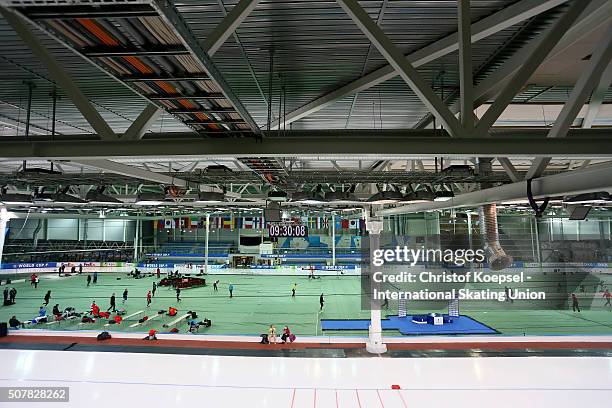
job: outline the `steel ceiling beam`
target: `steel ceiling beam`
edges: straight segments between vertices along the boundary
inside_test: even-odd
[[[254,133],[259,134],[260,130],[257,124],[227,82],[206,51],[200,44],[184,20],[182,16],[176,9],[172,1],[160,0],[154,0],[152,4],[159,12],[162,19],[175,29],[176,33],[194,58],[201,64],[206,72],[217,85],[225,97],[236,109],[238,113],[247,123]]]
[[[149,171],[109,160],[98,159],[94,160],[72,160],[72,162],[80,165],[130,177],[146,180],[165,185],[173,185],[181,187],[187,187],[188,183],[184,180],[175,178],[167,175]]]
[[[201,44],[202,48],[206,51],[211,58],[225,42],[235,31],[240,24],[247,18],[260,2],[260,0],[241,0],[223,19],[207,37]]]
[[[603,190],[608,191],[612,189],[610,181],[612,177],[612,163],[597,164],[583,169],[566,172],[534,179],[532,183],[532,190],[534,198],[538,199],[546,197],[567,196]],[[376,215],[385,216],[454,208],[474,207],[486,204],[523,199],[527,199],[527,181],[518,182],[458,195],[448,201],[409,205],[401,206],[380,211]]]
[[[383,31],[369,16],[356,0],[337,0],[337,1],[354,22],[384,57],[390,63],[412,90],[426,106],[432,114],[436,116],[449,132],[451,136],[458,137],[463,136],[463,129],[458,121],[439,97],[438,97],[413,66],[404,56],[401,52],[389,39]]]
[[[606,93],[612,83],[612,64],[609,64],[593,94],[588,105],[587,112],[581,124],[581,128],[591,128],[595,120],[603,102]]]
[[[345,128],[348,128],[350,121],[358,99],[359,93],[358,92],[354,94],[346,121]],[[381,5],[376,23],[377,25],[381,26],[383,22],[385,13],[388,4],[388,0],[383,0]],[[370,43],[364,60],[361,72],[361,76],[365,75],[368,64],[372,51],[372,44]]]
[[[518,51],[501,66],[479,83],[475,90],[475,109],[494,97],[504,85],[523,64],[547,34],[553,31],[555,26],[548,28],[529,44]],[[562,38],[548,55],[545,57],[544,62],[548,61],[561,53],[567,49],[577,41],[585,36],[598,27],[609,18],[609,15],[612,11],[612,3],[602,0],[599,1],[595,0],[589,5],[574,24],[568,29],[564,30],[565,32]],[[458,103],[451,106],[451,111],[456,112],[460,111]]]
[[[595,49],[589,62],[587,69],[583,71],[573,89],[568,99],[547,136],[550,138],[556,138],[565,137],[572,125],[577,115],[582,108],[597,85],[610,64],[612,57],[612,23],[610,23],[605,31],[602,39]],[[540,176],[545,170],[550,161],[550,157],[541,157],[535,159],[525,177],[527,179]]]
[[[519,23],[567,2],[568,0],[521,0],[493,14],[478,21],[471,25],[471,36],[472,42],[476,42]],[[391,65],[386,65],[372,72],[334,90],[310,102],[287,114],[283,121],[288,124],[310,115],[345,97],[368,89],[399,75]],[[455,32],[404,57],[416,68],[458,50],[459,46],[459,34]],[[272,123],[272,129],[277,129],[280,119]]]
[[[471,34],[470,30],[471,26],[470,0],[458,0],[458,7],[459,58],[460,82],[460,87],[461,123],[467,135],[473,131],[474,124],[473,101],[473,84],[472,67]]]
[[[497,158],[498,161],[512,181],[515,182],[521,181],[523,178],[518,172],[512,163],[508,158],[501,158]]]
[[[334,155],[341,157],[364,157],[388,160],[395,158],[450,157],[546,157],[550,156],[600,158],[612,157],[610,133],[605,129],[574,129],[571,133],[578,137],[557,139],[545,138],[547,129],[503,132],[489,138],[451,138],[433,130],[383,132],[379,131],[353,132],[349,131],[327,132],[291,132],[285,137],[266,138],[262,141],[246,138],[240,140],[209,138],[182,138],[169,134],[148,134],[147,138],[137,141],[108,141],[67,139],[52,141],[38,141],[31,139],[27,141],[0,141],[0,158],[39,159],[78,159],[163,157],[169,159],[176,157],[202,158],[215,156],[240,157],[284,157]]]
[[[26,20],[18,13],[0,5],[0,13],[11,26],[19,36],[46,68],[59,87],[63,89],[79,111],[102,140],[116,140],[118,137],[96,109],[92,105],[69,75],[47,49],[40,41],[28,26]]]
[[[120,140],[140,140],[144,135],[150,128],[152,124],[156,121],[163,112],[163,110],[155,105],[149,104],[139,115],[122,136]]]
[[[497,69],[481,81],[474,89],[474,110],[494,97],[513,74],[518,70],[533,51],[541,39],[554,28],[550,27],[542,33],[528,45],[520,49]],[[574,24],[568,29],[561,40],[549,54],[544,61],[549,60],[567,49],[577,41],[594,31],[607,24],[612,11],[612,2],[605,0],[593,0]],[[418,123],[415,129],[423,129],[432,122],[432,116],[429,114]],[[456,99],[449,107],[453,114],[457,114],[460,110],[460,102]]]
[[[496,97],[493,103],[484,114],[479,121],[475,129],[477,135],[486,135],[495,122],[507,107],[519,91],[561,39],[565,33],[567,28],[571,26],[578,18],[592,0],[581,0],[573,3],[567,11],[559,19],[549,31],[541,38],[529,57],[524,61],[510,80]]]

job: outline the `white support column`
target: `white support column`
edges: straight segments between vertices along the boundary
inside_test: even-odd
[[[205,258],[204,273],[206,274],[208,273],[209,253],[209,242],[210,220],[210,214],[206,213],[206,220],[205,241]]]
[[[238,250],[240,247],[240,242],[241,234],[240,229],[241,231],[240,224],[240,219],[241,215],[240,214],[240,210],[236,211],[238,212],[236,224],[237,225],[236,230],[237,228],[237,236],[238,242],[237,240]]]
[[[83,248],[86,248],[87,244],[88,235],[88,219],[84,219],[84,224],[83,243]],[[45,239],[47,235],[45,231]],[[46,229],[46,224],[45,227]]]
[[[331,219],[331,224],[332,238],[331,236],[332,242],[332,266],[336,266],[336,236],[335,223],[336,217],[334,212],[332,212]]]
[[[138,253],[139,254],[141,254],[143,251],[143,244],[142,246],[143,238],[143,223],[141,219],[140,221],[139,234]]]
[[[0,268],[2,264],[3,247],[4,247],[6,228],[9,220],[8,213],[6,209],[7,208],[2,207],[1,209],[0,207]]]
[[[135,234],[133,242],[134,252],[133,258],[134,262],[137,262],[138,254],[139,231],[139,226],[140,220],[137,219],[135,223]]]
[[[380,304],[372,298],[370,307],[371,311],[371,322],[369,328],[369,333],[368,340],[366,343],[366,350],[371,353],[376,354],[386,353],[387,349],[386,345],[383,343],[382,332],[381,313]],[[369,268],[371,273],[373,266],[372,261],[373,257],[372,255],[374,250],[379,249],[380,245],[380,234],[383,229],[383,222],[382,218],[369,218],[366,222],[366,227],[369,234],[370,265]],[[370,283],[373,291],[375,284],[371,279]]]

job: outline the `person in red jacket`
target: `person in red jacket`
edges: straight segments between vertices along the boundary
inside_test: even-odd
[[[283,331],[281,337],[282,343],[286,343],[289,338],[290,338],[291,334],[290,329],[287,327],[289,326],[284,326]]]
[[[609,290],[609,289],[606,288],[604,293],[603,296],[603,297],[606,301],[604,305],[604,307],[607,306],[612,306],[611,302],[612,296],[612,295]]]
[[[151,291],[148,291],[146,298],[147,300],[147,307],[150,307],[151,301],[151,296],[152,298]]]
[[[98,305],[97,306],[94,300],[91,306],[91,312],[94,317],[98,317],[100,312],[100,309]]]

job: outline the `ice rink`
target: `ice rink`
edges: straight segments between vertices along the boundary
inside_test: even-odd
[[[0,350],[0,386],[66,386],[70,388],[70,402],[52,405],[75,407],[156,407],[193,406],[220,407],[400,407],[515,407],[570,406],[599,407],[608,406],[612,395],[612,358],[590,357],[557,357],[415,358],[409,359],[385,357],[332,359],[205,356],[116,353],[16,350]],[[2,406],[28,406],[21,403],[3,403]],[[393,385],[401,386],[400,390],[391,389]]]

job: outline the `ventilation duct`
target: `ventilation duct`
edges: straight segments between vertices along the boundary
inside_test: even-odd
[[[497,220],[497,214],[496,203],[479,206],[480,229],[481,235],[484,242],[484,247],[490,270],[498,271],[505,269],[511,266],[513,261],[512,257],[506,254],[499,241],[499,236]]]

